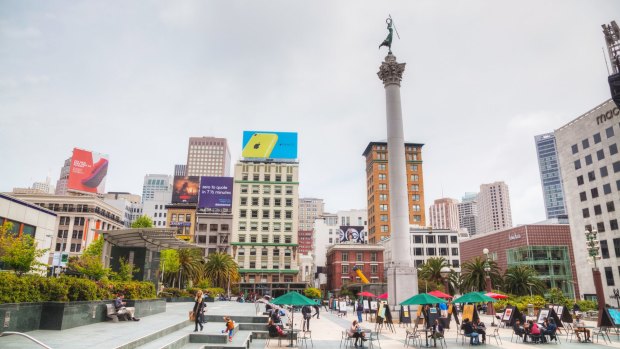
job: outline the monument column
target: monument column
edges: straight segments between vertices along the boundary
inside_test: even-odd
[[[390,51],[381,65],[378,75],[383,82],[386,94],[387,141],[388,147],[389,195],[390,228],[391,260],[387,261],[388,265],[387,275],[388,279],[388,303],[393,310],[397,310],[396,305],[410,297],[418,293],[417,269],[412,265],[410,253],[409,212],[407,192],[405,149],[400,92],[400,84],[405,67],[405,63],[398,63],[395,56]]]

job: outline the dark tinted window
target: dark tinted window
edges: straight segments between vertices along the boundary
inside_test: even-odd
[[[595,144],[597,144],[601,142],[601,137],[600,133],[597,133],[593,135],[593,139]]]
[[[575,144],[573,146],[572,144],[571,150],[572,148],[572,153],[575,154],[578,152],[578,146],[579,145]]]

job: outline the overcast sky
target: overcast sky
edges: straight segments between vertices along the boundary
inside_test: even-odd
[[[366,207],[365,165],[362,152],[370,141],[386,140],[384,87],[376,74],[387,49],[377,50],[387,33],[384,19],[391,13],[401,39],[394,38],[392,49],[399,61],[407,63],[401,88],[405,140],[426,144],[423,149],[426,207],[441,196],[459,198],[466,192],[478,191],[480,184],[503,180],[509,185],[514,224],[541,221],[545,216],[533,136],[555,130],[609,98],[602,48],[605,44],[600,24],[620,19],[620,0],[544,1],[374,1],[372,6],[360,1],[46,1],[2,0],[0,10],[0,192],[28,186],[50,175],[55,185],[64,160],[78,147],[109,154],[110,162],[106,190],[140,193],[145,173],[172,173],[174,164],[185,163],[189,136],[214,136],[228,138],[234,162],[239,158],[243,129],[299,132],[300,195],[323,198],[329,211]]]

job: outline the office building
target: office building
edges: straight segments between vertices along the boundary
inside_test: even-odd
[[[105,202],[123,212],[123,218],[124,226],[127,228],[131,227],[132,223],[136,221],[142,214],[143,210],[140,195],[133,194],[126,192],[109,192],[102,195],[102,198]]]
[[[429,214],[430,226],[434,229],[445,229],[457,231],[460,228],[459,219],[458,200],[450,198],[442,198],[434,201],[434,204],[429,207]]]
[[[388,167],[388,157],[387,142],[370,142],[362,154],[366,159],[367,190],[368,223],[369,243],[374,244],[390,236],[389,184]],[[409,223],[420,226],[426,226],[422,162],[422,150],[423,144],[411,143],[405,143],[403,147],[405,154],[409,211]]]
[[[600,242],[600,259],[595,262],[601,272],[606,303],[614,293],[612,291],[620,285],[620,242],[619,231],[620,207],[616,209],[620,204],[620,155],[618,151],[620,140],[620,111],[612,100],[608,100],[556,130],[555,135],[566,206],[573,242],[577,272],[581,292],[588,299],[596,294],[591,270],[594,264],[587,263],[589,256],[586,247],[585,231],[594,229],[598,231],[597,237]]]
[[[166,206],[171,204],[172,191],[164,191],[160,192],[155,192],[153,198],[142,202],[142,209],[143,215],[150,217],[153,221],[153,226],[156,227],[162,227],[162,228],[167,226],[167,211]]]
[[[188,148],[187,159],[186,176],[205,176],[226,177],[230,176],[230,170],[231,156],[226,138],[206,137],[190,137]]]
[[[385,267],[384,264],[384,247],[379,244],[335,244],[328,249],[326,254],[327,266],[326,270],[327,276],[327,282],[326,289],[331,292],[336,294],[346,287],[350,289],[359,290],[363,286],[365,290],[370,291],[381,289],[384,282]],[[370,282],[370,285],[364,285],[353,269],[354,267],[358,267]]]
[[[478,203],[478,211],[479,215],[476,229],[478,234],[485,233],[512,227],[512,219],[508,186],[503,182],[496,182],[488,184],[481,184],[480,191],[477,197]]]
[[[60,172],[60,175],[56,185],[55,192],[56,195],[66,195],[68,190],[68,181],[70,170],[72,157],[69,157],[69,158],[65,160]]]
[[[54,194],[55,192],[55,187],[50,183],[50,179],[51,178],[47,177],[45,182],[34,182],[31,188],[39,191],[46,194]]]
[[[567,215],[564,200],[564,196],[557,151],[555,136],[552,132],[535,136],[535,141],[541,181],[543,192],[543,196],[547,220],[553,218]]]
[[[477,232],[478,210],[478,204],[477,197],[478,193],[466,193],[463,197],[461,203],[457,204],[457,207],[459,215],[459,225],[460,229],[464,229],[471,235],[475,235]]]
[[[163,174],[146,174],[144,178],[142,194],[142,202],[154,200],[157,192],[169,193],[170,198],[172,194],[172,176]]]
[[[232,214],[230,209],[226,210],[221,210],[218,212],[196,212],[196,229],[194,242],[199,246],[203,247],[205,252],[205,257],[212,253],[218,252],[223,253],[232,254],[231,248],[232,218]]]
[[[299,229],[302,230],[308,231],[312,230],[315,219],[322,216],[324,211],[324,206],[323,199],[313,198],[299,198]]]
[[[546,290],[553,288],[560,288],[568,299],[573,299],[580,294],[580,288],[581,282],[577,283],[576,275],[577,271],[576,261],[580,261],[574,253],[570,227],[566,224],[558,224],[556,220],[551,222],[522,225],[517,227],[504,229],[491,233],[477,235],[469,239],[462,239],[460,243],[461,261],[463,263],[470,261],[476,257],[487,258],[483,253],[484,248],[489,249],[488,258],[496,262],[498,267],[502,274],[510,267],[520,265],[530,266],[538,273],[538,277],[544,282]],[[578,264],[588,264],[583,261]]]
[[[183,164],[176,164],[174,170],[174,176],[177,177],[182,177],[186,176],[187,170],[187,165]]]

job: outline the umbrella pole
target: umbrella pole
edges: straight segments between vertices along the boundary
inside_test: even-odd
[[[294,321],[294,309],[292,306],[291,313],[291,321],[290,338],[290,344],[287,346],[289,347],[293,347],[293,339]]]

